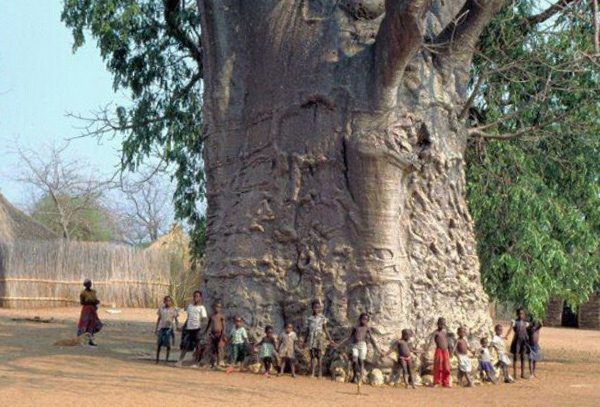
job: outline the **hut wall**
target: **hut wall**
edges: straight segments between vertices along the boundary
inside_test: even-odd
[[[589,301],[584,304],[580,305],[578,315],[579,328],[584,329],[600,329],[600,293],[596,293],[591,295]]]
[[[13,308],[24,308],[66,306],[78,305],[83,278],[91,278],[103,306],[134,307],[153,307],[159,304],[163,296],[169,292],[170,259],[162,250],[142,250],[126,246],[103,243],[70,242],[62,240],[52,241],[15,241],[7,243],[0,243],[0,307]]]
[[[561,297],[552,296],[549,301],[546,310],[546,316],[544,320],[544,325],[552,327],[560,327],[562,323],[562,317],[564,305],[564,301]]]

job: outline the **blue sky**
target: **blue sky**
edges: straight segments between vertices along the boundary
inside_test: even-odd
[[[39,150],[50,144],[80,135],[81,131],[75,127],[82,125],[77,120],[66,117],[67,111],[84,115],[116,100],[125,101],[124,96],[113,93],[111,76],[106,70],[93,41],[88,43],[73,55],[71,33],[60,20],[62,0],[0,0],[0,191],[15,204],[22,204],[26,198],[26,189],[10,179],[18,160],[9,151],[15,137],[25,147]],[[87,160],[102,173],[112,173],[118,164],[120,139],[106,140],[100,143],[93,139],[79,139],[71,142],[67,154],[72,157]]]

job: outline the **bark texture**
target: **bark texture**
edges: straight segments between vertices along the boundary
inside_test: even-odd
[[[452,329],[461,324],[479,333],[490,327],[487,299],[480,282],[473,228],[465,197],[464,153],[467,132],[458,117],[465,97],[472,48],[485,21],[463,28],[455,17],[471,4],[478,7],[471,20],[491,15],[501,2],[357,0],[198,0],[202,19],[205,77],[205,157],[208,203],[208,239],[204,273],[208,303],[220,298],[230,314],[239,314],[257,331],[269,323],[280,330],[287,321],[302,329],[313,299],[321,299],[334,327],[352,326],[362,311],[370,312],[380,341],[386,341],[408,326],[423,341],[440,315],[446,317]],[[462,37],[460,45],[445,37],[452,24]]]

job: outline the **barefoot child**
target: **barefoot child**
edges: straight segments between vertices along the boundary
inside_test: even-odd
[[[381,353],[378,348],[372,334],[371,328],[368,326],[370,319],[369,315],[363,312],[360,316],[358,325],[353,328],[349,336],[341,341],[337,346],[339,346],[350,340],[352,344],[351,349],[353,369],[353,377],[351,381],[353,383],[358,383],[362,382],[364,371],[364,364],[367,354],[368,347],[367,342],[370,342],[376,352]]]
[[[514,377],[517,377],[517,358],[519,357],[521,364],[521,378],[525,378],[524,368],[525,370],[524,362],[525,354],[528,347],[527,339],[528,341],[527,330],[528,324],[525,320],[525,310],[519,307],[516,312],[516,319],[512,323],[513,336],[510,349],[513,356],[513,369]],[[508,339],[508,331],[504,339]]]
[[[200,291],[195,291],[193,294],[192,304],[188,305],[186,310],[187,316],[186,322],[184,323],[182,335],[180,356],[176,366],[181,367],[186,354],[189,351],[195,351],[195,357],[193,367],[197,367],[202,357],[202,347],[201,342],[202,330],[202,326],[207,317],[206,309],[202,304],[202,295]]]
[[[291,372],[291,376],[295,378],[295,363],[296,361],[295,356],[295,352],[296,344],[298,339],[296,334],[293,329],[293,325],[289,322],[285,327],[285,331],[281,334],[279,344],[277,351],[278,354],[281,358],[281,363],[279,375],[283,375],[286,364],[289,365]]]
[[[463,378],[466,378],[467,382],[467,387],[473,387],[473,381],[471,376],[472,368],[472,364],[468,353],[473,353],[466,339],[466,330],[462,327],[460,327],[457,332],[458,336],[459,337],[454,346],[453,353],[457,357],[458,361],[458,379],[459,385],[463,386]]]
[[[488,346],[488,339],[484,337],[480,341],[481,347],[479,355],[479,369],[481,377],[482,382],[485,382],[486,378],[490,381],[495,385],[499,385],[495,376],[495,371],[493,366],[491,362],[491,357],[490,352]]]
[[[318,377],[322,378],[322,356],[324,341],[323,336],[325,335],[329,342],[333,342],[327,329],[328,319],[322,314],[323,310],[321,303],[316,299],[312,304],[312,316],[307,319],[307,329],[304,341],[305,346],[308,345],[310,352],[311,377],[315,377],[315,368],[318,364]]]
[[[509,367],[511,363],[510,359],[506,353],[504,339],[502,338],[503,328],[502,324],[497,324],[494,329],[495,334],[492,339],[491,344],[492,349],[496,350],[498,361],[497,365],[502,369],[504,383],[514,383],[514,379],[510,376],[509,371]]]
[[[225,333],[225,321],[224,316],[222,313],[222,304],[218,302],[213,305],[213,313],[209,320],[205,333],[210,330],[211,358],[211,367],[214,368],[221,365],[222,353],[226,340],[224,333]]]
[[[540,331],[542,327],[542,321],[535,322],[533,319],[527,329],[528,336],[529,352],[529,366],[530,378],[532,379],[536,377],[536,366],[537,362],[541,361],[541,350],[539,346],[539,339]]]
[[[265,326],[265,336],[257,345],[258,348],[260,346],[259,357],[263,365],[265,377],[270,377],[270,371],[273,364],[274,359],[276,355],[275,349],[276,349],[277,342],[274,336],[274,331],[272,326]]]
[[[432,335],[427,348],[429,349],[432,341],[435,341],[436,347],[434,358],[433,372],[434,380],[433,386],[437,386],[441,384],[445,387],[450,387],[450,375],[451,371],[450,362],[448,342],[448,336],[446,330],[446,323],[445,318],[440,317],[437,322],[437,330]]]
[[[388,356],[393,352],[396,351],[398,359],[398,365],[401,367],[406,388],[410,387],[416,389],[412,373],[412,356],[413,350],[409,342],[413,335],[412,331],[408,329],[403,329],[401,339],[397,340],[395,344],[384,354],[380,358],[380,360]]]
[[[95,289],[92,289],[92,281],[86,278],[83,283],[84,289],[80,294],[80,303],[82,306],[81,312],[77,327],[77,336],[79,337],[85,333],[89,333],[89,340],[88,342],[89,346],[98,346],[94,341],[94,335],[102,329],[103,325],[97,313],[99,302]]]
[[[163,298],[163,304],[157,311],[158,316],[155,328],[155,332],[157,336],[157,341],[156,364],[158,364],[161,347],[166,346],[166,354],[165,363],[167,363],[169,358],[171,347],[171,341],[174,337],[174,327],[178,330],[178,311],[173,305],[171,296],[168,295]]]
[[[238,366],[238,362],[242,366],[245,359],[246,353],[246,348],[248,344],[248,335],[246,329],[242,325],[242,319],[239,315],[234,318],[234,326],[231,330],[229,334],[229,338],[231,345],[231,349],[232,353],[231,357],[231,361],[234,366]]]

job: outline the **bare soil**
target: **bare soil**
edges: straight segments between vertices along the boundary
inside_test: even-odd
[[[155,365],[153,361],[154,346],[153,325],[156,311],[147,309],[124,309],[121,314],[111,315],[101,310],[100,314],[106,325],[97,338],[100,347],[96,348],[86,346],[64,347],[52,346],[56,340],[73,337],[79,312],[77,308],[14,310],[0,309],[0,406],[22,407],[27,406],[175,406],[179,407],[212,405],[231,406],[361,406],[365,405],[452,406],[515,406],[521,404],[528,407],[575,406],[600,407],[600,331],[544,328],[540,337],[545,359],[539,366],[539,378],[535,380],[521,380],[511,385],[484,385],[473,388],[434,389],[421,387],[414,391],[401,388],[363,386],[362,396],[356,396],[356,386],[302,377],[295,379],[285,377],[268,379],[251,373],[227,373],[187,368],[177,369],[169,365]],[[31,318],[36,316],[55,319],[50,323],[13,321],[13,318]],[[175,351],[171,359],[178,357]]]

